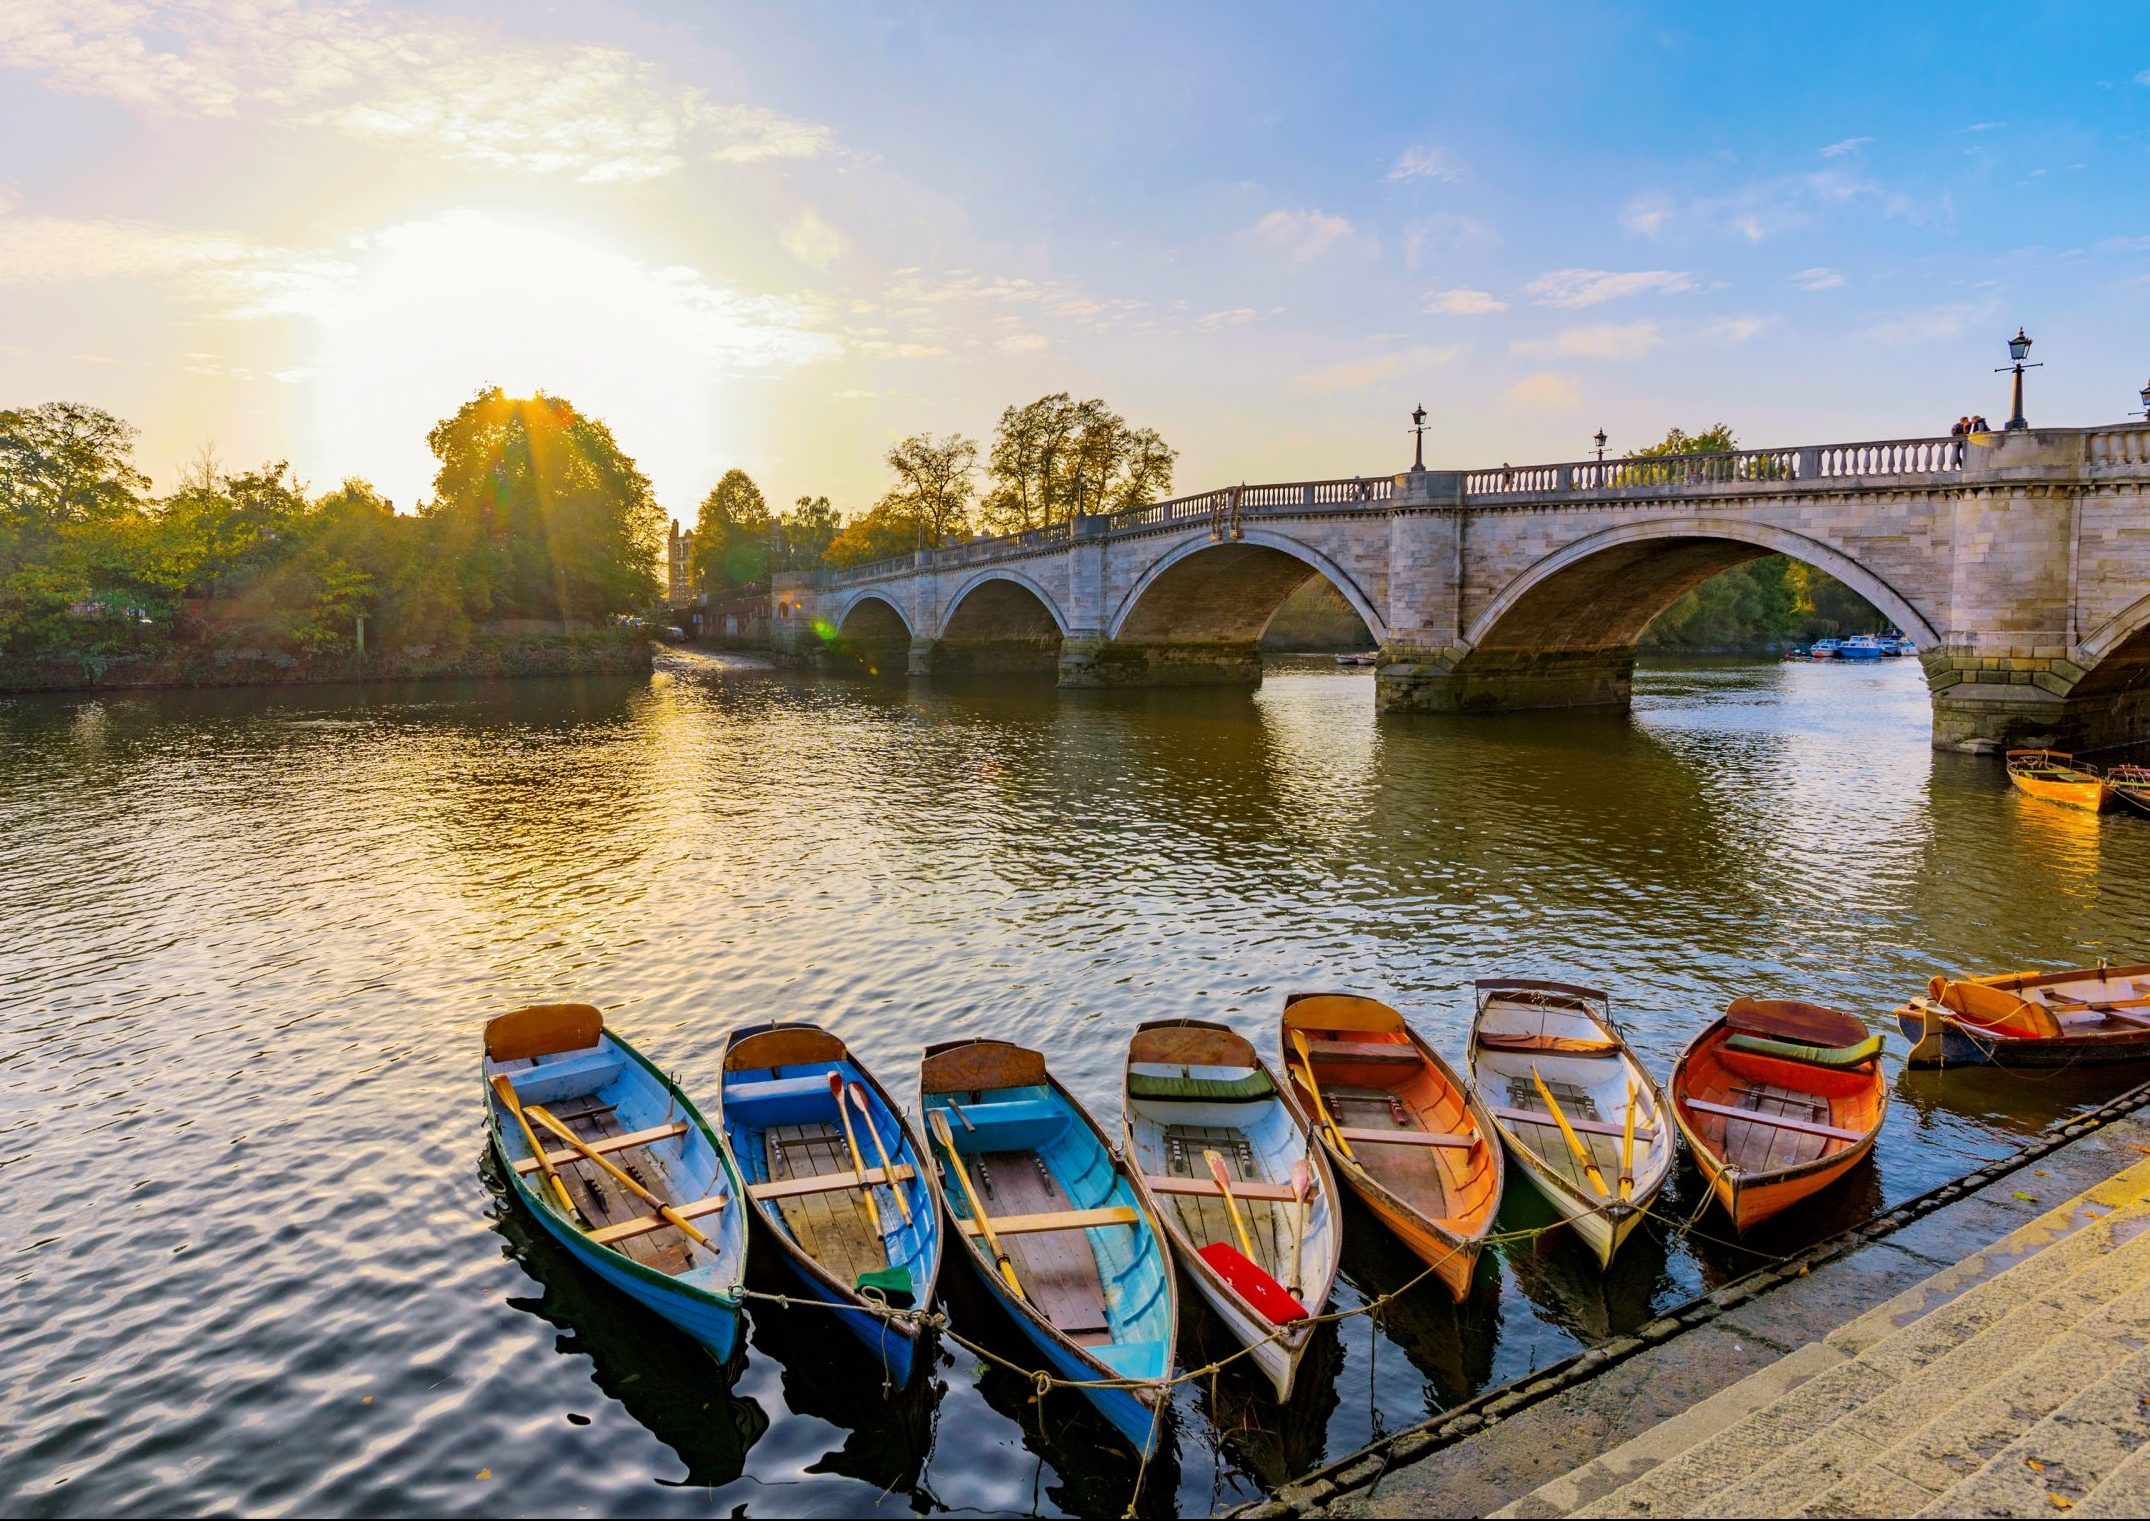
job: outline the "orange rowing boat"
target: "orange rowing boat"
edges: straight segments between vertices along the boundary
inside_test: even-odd
[[[2047,749],[2019,749],[2007,751],[2006,762],[2009,778],[2019,790],[2042,800],[2095,812],[2104,810],[2111,796],[2105,779],[2092,767],[2075,759],[2070,753]]]
[[[1872,1151],[1889,1101],[1880,1062],[1883,1040],[1847,1014],[1802,1002],[1739,998],[1688,1046],[1672,1073],[1671,1096],[1675,1117],[1716,1196],[1740,1231],[1746,1230],[1834,1184]]]
[[[1283,1013],[1281,1043],[1284,1067],[1302,1109],[1317,1117],[1317,1132],[1335,1170],[1392,1232],[1433,1269],[1459,1303],[1468,1296],[1475,1268],[1503,1197],[1504,1163],[1497,1133],[1464,1082],[1392,1007],[1370,998],[1338,993],[1288,995]]]

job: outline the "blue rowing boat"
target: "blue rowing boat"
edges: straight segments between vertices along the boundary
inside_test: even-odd
[[[1177,1315],[1176,1283],[1157,1223],[1091,1117],[1048,1073],[1042,1054],[1005,1041],[971,1040],[930,1045],[921,1064],[920,1103],[937,1164],[932,1181],[979,1273],[1054,1374],[1073,1381],[1125,1380],[1122,1386],[1083,1389],[1090,1401],[1141,1453],[1152,1450],[1169,1398]]]
[[[493,1019],[486,1025],[484,1070],[490,1138],[517,1196],[547,1232],[595,1275],[688,1333],[723,1362],[738,1348],[747,1239],[742,1186],[714,1131],[683,1092],[625,1040],[605,1029],[600,1011],[584,1003],[531,1006]]]
[[[879,1357],[891,1383],[905,1386],[919,1364],[920,1326],[913,1320],[892,1318],[885,1310],[931,1303],[941,1260],[941,1220],[920,1170],[922,1153],[892,1101],[837,1036],[810,1024],[761,1024],[733,1032],[722,1062],[720,1112],[726,1143],[779,1253],[812,1297],[835,1308],[835,1318]]]

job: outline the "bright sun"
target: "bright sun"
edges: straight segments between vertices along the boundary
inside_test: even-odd
[[[315,373],[318,441],[337,474],[366,474],[406,511],[427,493],[433,467],[424,434],[481,387],[496,384],[516,395],[541,390],[571,398],[579,408],[608,422],[675,512],[727,454],[723,390],[741,371],[816,357],[832,346],[785,303],[747,297],[712,286],[692,270],[652,267],[597,239],[549,226],[460,211],[381,230],[356,252],[354,277],[324,305]]]

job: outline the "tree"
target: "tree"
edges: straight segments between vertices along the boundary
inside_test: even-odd
[[[812,571],[820,567],[828,550],[842,530],[841,521],[826,496],[800,495],[792,511],[783,515],[780,525],[782,559],[779,568],[788,571]]]
[[[715,599],[767,584],[771,544],[772,516],[761,490],[743,470],[729,469],[703,500],[696,520],[693,562],[699,587]]]
[[[140,496],[150,483],[131,463],[136,429],[98,408],[57,401],[28,408],[0,410],[0,647],[25,650],[67,647],[133,635],[136,614],[107,604],[102,593],[125,579],[131,553],[142,546],[146,527]]]
[[[881,503],[914,525],[920,547],[936,547],[968,535],[968,511],[975,495],[976,442],[958,433],[937,441],[929,432],[903,439],[891,447],[884,458],[897,479]]]
[[[463,592],[471,611],[485,615],[595,620],[647,606],[659,591],[656,567],[668,525],[646,478],[601,421],[584,416],[567,399],[548,396],[510,397],[497,387],[480,393],[429,432],[428,442],[440,463],[426,516],[441,520],[445,547],[458,557]]]
[[[846,524],[824,552],[824,564],[836,567],[845,567],[910,556],[915,552],[920,538],[920,520],[900,503],[886,497],[866,513]]]
[[[1003,411],[987,461],[993,483],[983,502],[985,521],[995,531],[1012,532],[1050,526],[1076,514],[1112,511],[1143,504],[1169,493],[1176,454],[1152,428],[1134,429],[1099,398],[1077,402],[1063,391]]]

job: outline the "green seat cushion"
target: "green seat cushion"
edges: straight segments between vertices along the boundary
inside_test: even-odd
[[[1726,1039],[1728,1049],[1833,1068],[1847,1068],[1860,1065],[1877,1057],[1884,1047],[1884,1036],[1877,1033],[1853,1045],[1841,1047],[1824,1047],[1777,1040],[1751,1034],[1733,1034]]]
[[[1196,1101],[1246,1101],[1267,1098],[1276,1091],[1268,1077],[1257,1068],[1235,1078],[1204,1077],[1148,1073],[1137,1071],[1128,1073],[1127,1090],[1130,1098]]]

